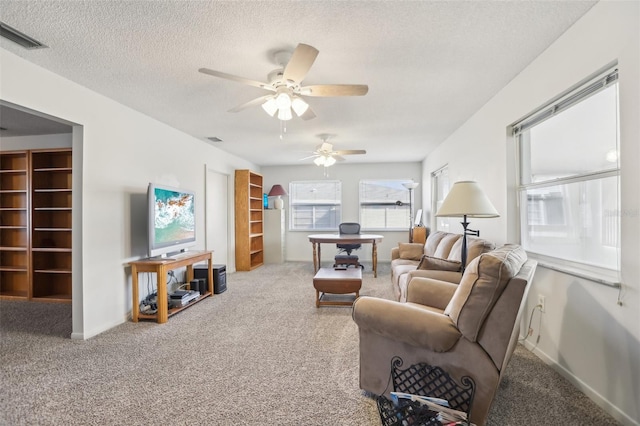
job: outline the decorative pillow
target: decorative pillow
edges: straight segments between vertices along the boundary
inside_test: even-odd
[[[419,264],[417,267],[418,270],[432,270],[455,271],[460,271],[461,267],[461,262],[438,258],[426,255],[423,255]]]
[[[398,243],[399,251],[399,256],[401,259],[412,260],[420,261],[424,252],[424,245],[420,243]]]

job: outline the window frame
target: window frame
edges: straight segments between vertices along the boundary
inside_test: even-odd
[[[545,179],[533,182],[529,177],[526,183],[523,174],[530,164],[525,164],[523,143],[536,143],[529,141],[523,142],[523,138],[529,136],[526,132],[550,118],[554,117],[614,84],[619,92],[618,69],[615,65],[607,68],[573,87],[547,104],[539,108],[512,126],[513,141],[516,145],[516,196],[520,244],[524,245],[523,238],[530,221],[525,223],[527,217],[523,212],[530,207],[527,195],[538,189],[547,189],[558,187],[567,192],[570,184],[593,183],[612,177],[616,177],[617,195],[617,211],[620,211],[621,203],[619,191],[620,185],[620,162],[618,158],[614,167],[608,168],[603,167],[598,170]],[[569,259],[550,254],[539,248],[535,250],[525,247],[529,253],[546,267],[615,287],[619,285],[620,261],[620,222],[618,217],[616,228],[617,267],[611,268],[590,263],[583,258],[582,260]],[[616,107],[616,149],[619,153],[620,140],[619,127],[619,96]],[[563,221],[570,221],[568,213],[563,211]],[[605,209],[601,215],[606,216],[609,212]]]

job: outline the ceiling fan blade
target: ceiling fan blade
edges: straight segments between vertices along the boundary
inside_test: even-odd
[[[331,85],[313,85],[300,88],[299,93],[305,96],[328,97],[351,96],[362,96],[368,93],[368,85],[338,84],[333,84]]]
[[[308,156],[300,159],[299,161],[301,161],[317,157],[319,156],[318,154],[315,154]]]
[[[335,151],[335,154],[338,155],[349,155],[366,154],[366,150],[338,150],[340,151]]]
[[[234,81],[244,84],[268,90],[275,92],[277,90],[269,84],[254,80],[249,79],[218,71],[212,70],[205,68],[200,68],[199,72],[213,76]]]
[[[260,97],[235,107],[229,110],[229,112],[238,112],[251,107],[255,106],[260,105],[266,101],[274,95],[266,95],[261,97]]]
[[[315,60],[319,52],[318,50],[311,46],[302,43],[298,44],[284,70],[283,75],[283,80],[291,80],[295,82],[300,83],[305,77]]]
[[[316,115],[313,110],[310,107],[305,111],[306,112],[299,117],[303,120],[308,120],[312,119],[316,117]]]
[[[335,154],[331,156],[337,161],[345,161],[345,158],[339,155],[335,155]]]

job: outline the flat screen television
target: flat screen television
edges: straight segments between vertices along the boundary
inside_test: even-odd
[[[150,183],[148,189],[148,223],[149,257],[166,257],[168,253],[174,253],[183,251],[196,244],[195,213],[195,193],[189,190],[174,188],[158,184]]]

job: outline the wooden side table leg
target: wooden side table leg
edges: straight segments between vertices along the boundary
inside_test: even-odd
[[[377,245],[375,241],[373,241],[372,248],[372,259],[373,267],[374,277],[377,278]]]
[[[208,290],[213,296],[214,292],[213,271],[213,256],[211,255],[208,260],[208,269],[207,273],[208,279]]]
[[[318,244],[314,242],[312,243],[313,251],[313,255],[314,269],[314,273],[317,273],[318,269],[317,254],[317,250],[316,245]]]
[[[317,268],[316,273],[321,267],[321,243],[318,243],[317,255],[318,263],[318,270]]]
[[[131,268],[132,274],[132,322],[138,322],[139,316],[139,301],[138,274],[136,265],[132,265],[132,270]]]
[[[167,270],[165,266],[161,266],[158,268],[157,279],[157,324],[166,323],[168,320],[168,309],[167,286]]]

